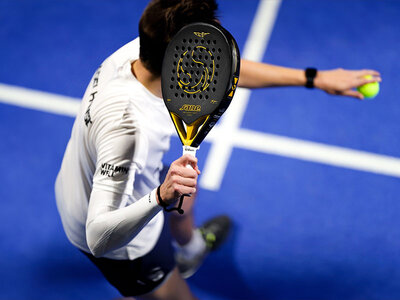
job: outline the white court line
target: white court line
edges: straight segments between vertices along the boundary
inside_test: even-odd
[[[0,82],[0,102],[47,112],[75,117],[78,111],[81,100],[70,97],[38,91],[30,89],[2,84]]]
[[[242,129],[235,133],[233,144],[238,147],[250,150],[308,161],[316,162],[334,166],[381,174],[396,177],[400,177],[400,159],[395,157],[387,156],[325,144],[307,141],[270,134],[263,133]]]
[[[248,102],[250,95],[250,90],[239,88],[236,92],[232,103],[223,117],[220,121],[219,126],[219,133],[218,138],[215,138],[207,158],[200,182],[201,187],[211,190],[218,190],[220,186],[234,146],[230,137],[236,134],[240,127]],[[280,6],[282,0],[261,0],[254,19],[241,57],[247,59],[254,61],[261,61],[265,52]]]
[[[319,163],[391,176],[400,178],[400,160],[399,158],[329,145],[275,135],[240,128],[225,138],[231,146],[259,152]],[[32,109],[74,117],[79,110],[80,99],[68,97],[2,84],[0,84],[0,102],[4,103]],[[205,140],[213,144],[217,142],[225,131],[222,127],[217,125],[213,129]],[[207,187],[201,186],[206,189]]]

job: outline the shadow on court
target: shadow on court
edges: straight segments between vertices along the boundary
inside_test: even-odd
[[[256,296],[247,285],[246,282],[237,267],[234,253],[237,246],[237,238],[240,228],[237,224],[234,224],[232,233],[223,246],[217,251],[209,256],[199,271],[189,281],[190,284],[211,294],[214,294],[225,299],[255,299]]]
[[[64,243],[50,245],[34,265],[41,267],[35,273],[36,280],[40,283],[40,286],[47,286],[49,287],[44,294],[44,299],[86,299],[89,295],[89,299],[111,299],[120,295],[112,286],[108,284],[97,269],[91,264],[87,258],[71,245]]]
[[[391,299],[390,295],[399,288],[384,278],[385,268],[378,269],[379,262],[370,261],[366,258],[359,257],[359,261],[355,262],[338,254],[336,258],[307,255],[302,258],[289,255],[284,258],[273,259],[273,257],[259,261],[259,264],[250,266],[246,270],[254,275],[252,281],[246,281],[246,276],[239,268],[237,262],[238,258],[236,252],[238,238],[241,233],[241,227],[235,224],[231,235],[223,246],[217,251],[209,256],[199,271],[189,281],[190,285],[218,299],[289,299],[294,300],[307,299],[311,300],[324,299],[328,300],[347,299]],[[379,295],[374,294],[375,289],[383,292]],[[288,244],[284,246],[290,249],[293,245]]]

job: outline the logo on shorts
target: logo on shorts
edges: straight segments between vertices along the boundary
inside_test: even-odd
[[[147,276],[151,281],[156,282],[160,280],[164,277],[165,273],[162,271],[160,267],[156,267],[150,271],[151,273]]]

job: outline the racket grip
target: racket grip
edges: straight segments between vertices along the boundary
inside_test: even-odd
[[[197,148],[189,146],[183,146],[183,153],[182,155],[188,154],[193,156],[196,157],[196,152],[199,148],[197,146]]]
[[[195,148],[197,147],[185,146],[183,146],[183,151],[182,155],[188,154],[193,156],[196,157],[196,152],[199,148],[200,147]],[[189,163],[186,167],[188,168],[192,168],[192,167]]]

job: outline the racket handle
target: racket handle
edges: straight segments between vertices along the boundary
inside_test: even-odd
[[[188,154],[193,156],[196,157],[196,152],[199,148],[197,146],[197,148],[189,146],[183,146],[183,153],[182,155]]]
[[[196,151],[200,148],[198,147],[193,147],[184,145],[183,147],[183,151],[182,155],[188,154],[193,156],[196,157]],[[191,197],[191,194],[183,194],[180,201],[182,203],[184,197]],[[193,169],[193,168],[189,163],[188,165],[187,163],[186,168],[190,168]],[[182,211],[181,215],[183,213],[183,209]],[[181,207],[181,204],[180,205]]]
[[[182,155],[188,154],[193,156],[196,157],[196,152],[199,148],[200,147],[194,148],[196,147],[186,146],[184,144],[183,149],[183,153]],[[193,167],[189,164],[185,167],[190,168],[191,168]]]

